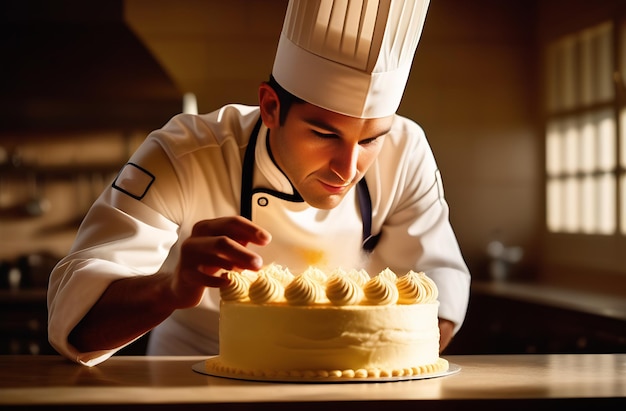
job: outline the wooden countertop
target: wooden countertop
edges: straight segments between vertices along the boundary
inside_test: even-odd
[[[576,355],[555,355],[447,356],[450,362],[461,367],[460,372],[442,377],[409,381],[377,383],[275,383],[244,381],[207,376],[192,370],[192,366],[206,357],[135,357],[115,356],[100,365],[90,368],[71,363],[58,356],[0,356],[0,409],[15,409],[18,405],[28,409],[104,409],[122,406],[126,409],[148,409],[158,405],[158,409],[216,409],[295,409],[321,409],[328,411],[347,406],[379,410],[383,407],[411,406],[415,409],[477,409],[525,409],[554,409],[564,405],[569,410],[592,405],[596,409],[626,409],[626,354],[580,354]]]

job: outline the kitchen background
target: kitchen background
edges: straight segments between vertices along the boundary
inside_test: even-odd
[[[148,133],[182,110],[184,93],[194,93],[199,112],[207,112],[231,102],[255,104],[257,84],[269,75],[286,5],[286,0],[134,0],[64,1],[7,0],[0,5],[0,173],[0,335],[0,353],[52,352],[45,342],[45,286],[51,266],[68,251],[81,219],[95,198]],[[545,229],[544,44],[561,35],[626,13],[623,0],[432,0],[400,113],[416,120],[425,129],[441,169],[452,222],[475,282],[467,323],[449,350],[454,353],[626,351],[626,269],[596,269],[592,262],[571,264],[550,255],[552,237]],[[499,281],[494,281],[494,260],[488,245],[502,244],[512,257],[511,262],[500,262]],[[142,352],[140,343],[128,353]]]

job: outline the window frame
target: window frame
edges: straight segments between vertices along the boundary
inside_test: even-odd
[[[626,7],[621,7],[618,14],[613,10],[609,13],[592,14],[581,18],[574,24],[552,26],[550,32],[541,33],[540,42],[543,59],[542,70],[543,85],[542,124],[544,171],[544,205],[543,224],[544,230],[543,251],[543,266],[548,269],[555,267],[575,270],[578,272],[588,270],[598,270],[626,275],[626,191],[626,135],[626,90],[624,86],[626,79]],[[547,147],[548,127],[552,119],[570,116],[580,118],[585,112],[593,112],[602,109],[611,109],[615,127],[615,166],[611,172],[614,176],[615,210],[615,230],[609,234],[574,232],[551,232],[548,222],[548,185],[551,180],[547,162],[548,151]],[[579,32],[604,22],[612,22],[612,40],[613,72],[621,75],[613,78],[613,96],[610,100],[583,106],[572,107],[561,110],[550,111],[549,96],[548,50],[551,44],[565,36]]]

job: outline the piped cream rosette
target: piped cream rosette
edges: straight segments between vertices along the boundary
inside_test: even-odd
[[[310,267],[299,275],[292,274],[288,269],[276,264],[271,264],[256,272],[247,270],[227,272],[230,283],[219,290],[223,301],[248,301],[255,304],[285,303],[296,306],[323,304],[331,304],[337,306],[362,305],[391,305],[428,304],[437,300],[438,292],[435,283],[423,272],[410,271],[400,277],[388,268],[371,278],[364,270],[345,270],[340,268],[328,273],[314,267]]]

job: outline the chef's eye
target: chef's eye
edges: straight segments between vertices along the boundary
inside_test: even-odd
[[[379,140],[381,138],[379,135],[378,137],[374,137],[362,140],[358,143],[361,145],[367,145],[372,144]]]
[[[328,139],[336,138],[338,136],[334,133],[329,133],[316,130],[312,130],[312,133],[319,138]]]

